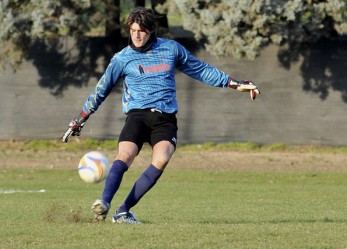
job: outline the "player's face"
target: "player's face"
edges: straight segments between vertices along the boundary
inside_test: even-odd
[[[150,37],[150,34],[148,30],[142,30],[138,23],[133,23],[130,27],[130,35],[134,46],[139,48],[140,47],[144,46]]]

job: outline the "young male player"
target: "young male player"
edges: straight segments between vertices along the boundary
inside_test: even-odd
[[[105,220],[111,206],[111,202],[121,183],[123,176],[139,153],[144,143],[148,142],[152,148],[152,160],[148,167],[137,180],[123,204],[117,209],[112,219],[114,223],[140,223],[130,211],[139,201],[156,183],[162,174],[175,150],[177,141],[177,123],[176,114],[178,110],[176,98],[176,85],[174,75],[175,68],[193,78],[212,86],[219,87],[228,87],[245,92],[250,92],[251,99],[255,99],[256,95],[260,93],[258,87],[250,81],[237,81],[227,74],[196,58],[180,44],[173,40],[156,37],[156,17],[150,9],[139,7],[131,11],[126,22],[130,36],[129,45],[113,56],[105,72],[83,106],[82,112],[70,122],[68,130],[62,140],[66,142],[69,136],[79,136],[85,122],[98,108],[105,99],[120,78],[124,78],[123,86],[122,107],[123,111],[127,116],[125,124],[119,137],[119,144],[118,153],[107,177],[101,199],[97,199],[91,206],[97,221]]]

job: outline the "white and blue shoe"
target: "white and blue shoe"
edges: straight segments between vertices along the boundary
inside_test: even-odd
[[[120,213],[116,212],[112,219],[112,222],[115,223],[119,223],[136,224],[141,224],[141,222],[135,219],[134,213],[132,212],[124,212]]]
[[[99,222],[100,221],[105,221],[107,215],[110,208],[110,204],[103,201],[103,200],[98,199],[92,204],[91,208],[92,212],[95,214],[95,220]]]

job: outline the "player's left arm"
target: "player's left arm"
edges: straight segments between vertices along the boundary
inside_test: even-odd
[[[230,78],[229,82],[228,83],[228,87],[235,89],[241,92],[249,92],[250,94],[251,99],[253,100],[255,99],[257,94],[260,94],[260,91],[257,85],[255,85],[252,81],[248,80],[237,80]]]
[[[228,87],[237,90],[241,92],[249,92],[252,100],[254,100],[257,94],[260,94],[260,90],[252,81],[248,80],[238,80],[234,79],[229,75],[206,63],[199,60],[195,57],[186,49],[181,45],[177,42],[177,47],[175,52],[177,53],[177,68],[184,73],[193,78],[200,81],[212,86],[219,87]]]
[[[218,87],[227,87],[230,76],[205,62],[201,61],[194,56],[184,47],[177,42],[173,49],[176,56],[176,66],[180,71],[189,76],[195,79],[211,86]]]

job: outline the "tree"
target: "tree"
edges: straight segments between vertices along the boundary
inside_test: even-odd
[[[86,36],[94,36],[96,32],[100,36],[108,38],[110,44],[115,44],[121,35],[120,12],[121,14],[121,0],[68,0],[64,1],[48,0],[2,0],[0,3],[0,73],[5,69],[5,65],[9,65],[14,71],[18,70],[30,47],[38,39],[44,41],[48,51],[57,48],[55,47],[57,38],[63,36],[71,36],[80,39]],[[168,24],[167,17],[165,13],[159,21],[160,28],[168,29]],[[165,3],[165,0],[151,0],[151,5],[154,10],[157,5]],[[134,6],[144,6],[146,0],[134,0]],[[122,1],[122,4],[126,5],[126,1]]]
[[[106,0],[104,1],[105,5],[106,18],[105,29],[105,35],[106,37],[110,37],[114,39],[120,36],[120,32],[121,28],[120,23],[120,0]],[[98,14],[102,14],[102,12],[100,13]]]
[[[271,43],[280,45],[287,44],[314,42],[323,37],[335,37],[347,34],[347,0],[235,0],[175,0],[183,18],[184,28],[193,32],[196,38],[204,42],[207,50],[214,55],[221,56],[231,55],[237,58],[245,57],[253,60],[260,52],[263,47]]]
[[[167,0],[151,0],[151,7],[154,11],[155,13],[160,15],[161,17],[158,21],[158,25],[159,31],[160,33],[164,33],[168,32],[169,25],[167,15],[166,13],[160,13],[156,10],[157,6],[165,5],[166,1]],[[146,1],[144,0],[134,0],[134,6],[136,7],[138,6],[145,7],[146,3]]]
[[[52,0],[4,0],[0,2],[0,71],[4,70],[6,64],[9,64],[15,71],[18,69],[30,46],[37,39],[44,40],[47,46],[55,42],[56,38],[60,36],[69,36],[80,37],[85,35],[101,25],[106,25],[106,35],[114,36],[119,28],[119,0],[96,1],[86,0],[81,1],[77,0],[58,1]]]

